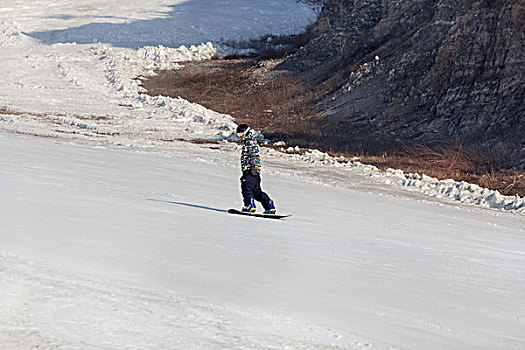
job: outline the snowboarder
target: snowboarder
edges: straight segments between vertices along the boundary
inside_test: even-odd
[[[260,175],[261,169],[261,164],[259,150],[256,135],[246,124],[239,124],[236,131],[243,144],[241,158],[242,177],[241,178],[241,189],[244,205],[241,211],[246,212],[255,213],[256,209],[255,201],[260,201],[265,210],[264,214],[275,214],[276,210],[274,203],[266,193],[261,190],[261,179]]]

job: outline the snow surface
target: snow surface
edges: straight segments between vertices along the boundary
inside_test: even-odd
[[[337,173],[311,172],[308,163],[291,166],[287,159],[266,161],[262,184],[282,212],[293,212],[294,217],[281,221],[236,216],[223,212],[230,207],[240,207],[238,149],[231,147],[230,152],[176,141],[171,151],[145,151],[88,145],[10,134],[0,134],[0,145],[4,155],[0,160],[1,205],[0,210],[0,342],[2,349],[218,349],[521,349],[525,348],[525,220],[523,216],[462,206],[456,207],[423,201],[421,195],[410,198],[390,187],[356,174],[339,178]]]
[[[296,1],[210,0],[97,1],[3,0],[0,10],[0,55],[3,80],[0,84],[0,189],[0,349],[36,349],[525,349],[525,199],[507,196],[472,185],[389,169],[385,173],[372,166],[310,150],[298,152],[297,148],[262,149],[264,186],[282,211],[295,215],[283,222],[226,215],[224,209],[241,206],[238,178],[239,146],[231,141],[235,125],[231,118],[179,98],[145,96],[137,78],[152,75],[156,69],[175,69],[185,61],[207,59],[224,49],[220,42],[263,35],[298,32],[314,19],[317,10]],[[179,141],[196,139],[217,140],[219,144],[199,145]]]

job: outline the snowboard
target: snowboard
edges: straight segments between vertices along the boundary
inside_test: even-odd
[[[291,214],[284,215],[276,214],[271,214],[255,213],[243,212],[239,210],[235,209],[230,209],[229,208],[228,213],[255,217],[266,218],[277,219],[281,219],[292,216]]]

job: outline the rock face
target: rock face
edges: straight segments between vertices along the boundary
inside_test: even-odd
[[[479,149],[506,165],[525,169],[525,1],[519,0],[327,0],[314,27],[314,38],[304,47],[280,65],[277,69],[285,70],[327,92],[317,103],[317,117],[313,119],[326,136],[355,147],[391,150],[409,144],[461,144]]]

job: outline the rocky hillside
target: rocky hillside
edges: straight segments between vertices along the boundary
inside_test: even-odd
[[[317,101],[313,121],[325,137],[332,140],[334,148],[358,149],[376,151],[391,150],[409,145],[465,145],[479,150],[489,158],[503,165],[525,169],[525,6],[524,0],[327,0],[313,30],[314,37],[308,44],[277,67],[327,92]]]

